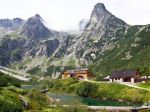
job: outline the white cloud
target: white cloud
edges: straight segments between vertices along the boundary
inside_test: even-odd
[[[146,24],[150,23],[150,1],[148,0],[0,0],[0,18],[9,18],[20,17],[24,19],[26,19],[35,14],[38,13],[43,17],[52,29],[61,30],[63,30],[76,29],[79,21],[84,18],[89,18],[92,10],[95,4],[99,2],[103,2],[108,10],[118,17],[130,24]]]
[[[127,22],[129,24],[133,25],[146,24],[150,24],[150,1],[148,0],[99,0],[104,3],[105,3],[106,6],[109,11],[113,13],[113,14]]]

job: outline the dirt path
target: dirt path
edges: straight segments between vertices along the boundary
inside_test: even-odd
[[[130,87],[132,87],[137,89],[141,89],[150,91],[150,89],[140,87],[134,84],[128,83],[119,83]]]
[[[129,111],[133,109],[132,107],[127,107],[113,106],[88,106],[89,109],[96,110],[105,110],[117,112],[118,111]]]
[[[114,106],[85,106],[89,109],[94,110],[106,110],[115,112],[122,111],[129,111],[133,109],[133,107],[128,107]],[[64,107],[70,106],[71,105],[60,105]],[[57,107],[57,105],[49,105],[52,107]],[[84,106],[86,105],[82,105],[80,106]]]

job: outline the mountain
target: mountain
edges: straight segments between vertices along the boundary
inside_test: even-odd
[[[149,70],[149,57],[150,55],[148,51],[149,47],[149,34],[150,32],[149,27],[150,25],[141,25],[133,26],[129,25],[109,12],[102,3],[99,3],[95,5],[91,15],[91,17],[83,33],[73,37],[62,47],[61,46],[61,51],[56,52],[59,53],[58,54],[63,51],[63,55],[53,62],[58,63],[60,59],[61,61],[62,66],[68,65],[74,67],[89,66],[89,67],[97,77],[104,77],[111,74],[114,71],[122,70],[127,69],[139,69],[142,73],[144,69],[147,66]]]
[[[51,56],[59,46],[60,43],[58,39],[60,39],[61,35],[59,32],[50,30],[41,22],[43,21],[40,15],[36,14],[36,15],[30,18],[26,21],[24,21],[21,25],[21,19],[13,19],[13,26],[17,26],[15,30],[10,30],[6,32],[5,29],[10,28],[12,28],[12,26],[4,25],[4,21],[3,24],[3,29],[2,31],[6,33],[2,33],[0,37],[0,52],[2,52],[0,55],[0,65],[5,65],[5,66],[15,62],[18,61],[24,60],[26,58],[31,58],[34,60],[35,57],[41,57],[43,56],[49,58],[47,57],[51,57]],[[18,26],[20,26],[19,29],[18,31]],[[8,18],[7,20],[9,20]]]
[[[77,56],[83,60],[84,60],[87,65],[92,62],[93,58],[96,58],[97,56],[98,55],[104,51],[112,48],[118,40],[118,39],[122,38],[123,34],[127,28],[128,26],[125,22],[116,17],[109,12],[107,10],[104,5],[105,4],[99,3],[95,5],[93,10],[91,16],[90,20],[86,27],[84,32],[80,38],[82,38],[80,42],[78,44],[76,52]]]
[[[43,24],[43,20],[39,14],[36,14],[36,15],[28,19],[23,26],[23,28],[21,32],[21,34],[22,34],[27,37],[29,38],[36,39],[43,38],[41,39],[51,37],[55,35],[56,32],[50,30]]]
[[[124,34],[124,36],[120,39],[118,41],[112,49],[107,50],[101,54],[99,54],[95,60],[93,62],[90,67],[95,71],[97,75],[102,74],[102,76],[105,76],[110,74],[114,71],[132,69],[136,70],[134,69],[140,70],[141,73],[145,75],[149,74],[150,59],[149,61],[150,55],[149,51],[150,49],[150,25],[147,25],[143,26],[130,26]]]
[[[12,19],[0,19],[0,27],[3,28],[8,28],[12,29],[20,27],[24,24],[24,20],[19,18],[13,18],[15,19],[10,20]]]
[[[80,25],[85,27],[83,31],[77,34],[70,34],[66,32],[60,32],[52,30],[44,25],[44,20],[37,14],[23,22],[23,24],[18,24],[19,28],[17,27],[10,31],[7,30],[9,25],[7,25],[1,29],[0,30],[0,52],[2,52],[0,55],[0,65],[6,66],[32,74],[50,76],[57,78],[64,69],[70,69],[78,67],[89,67],[93,72],[96,76],[101,78],[111,74],[114,71],[128,69],[138,69],[143,72],[147,67],[149,70],[150,63],[149,59],[150,41],[150,25],[138,25],[132,26],[128,24],[122,20],[118,18],[108,11],[102,3],[99,3],[95,5],[91,15],[90,20],[85,22],[81,21]]]
[[[117,18],[109,12],[105,8],[104,4],[96,4],[92,13],[90,21],[82,36],[83,40],[79,46],[77,50],[77,54],[79,58],[82,58],[88,62],[85,62],[89,65],[90,63],[90,67],[97,76],[103,77],[109,75],[114,71],[122,70],[127,69],[139,69],[142,73],[144,69],[147,66],[150,70],[149,65],[149,50],[150,40],[149,36],[150,32],[149,31],[150,25],[146,25],[132,26],[127,24],[123,21]]]

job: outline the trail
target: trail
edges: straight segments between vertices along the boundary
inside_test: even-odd
[[[30,75],[19,72],[16,71],[5,67],[0,66],[0,71],[5,74],[7,75],[7,74],[13,77],[23,81],[29,81],[30,79],[31,78],[27,78],[25,77]]]
[[[134,88],[139,89],[150,91],[150,89],[140,87],[134,84],[130,83],[116,83],[119,84],[123,85]],[[112,82],[107,82],[95,81],[87,80],[83,80],[85,81],[93,83],[110,83]]]
[[[140,87],[134,84],[128,83],[120,83],[120,84],[128,86],[133,88],[146,90],[149,91],[150,91],[150,89]]]

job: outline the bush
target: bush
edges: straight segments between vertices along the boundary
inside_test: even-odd
[[[78,105],[71,105],[73,106],[68,106],[63,108],[62,111],[63,112],[89,112],[89,111],[86,107]]]
[[[1,72],[0,73],[0,87],[3,87],[11,85],[18,87],[22,86],[21,85],[21,81],[8,75]]]
[[[0,93],[0,110],[3,112],[11,112],[9,111],[14,112],[22,112],[22,104],[17,94],[7,90],[1,90]]]
[[[98,95],[94,95],[97,93],[95,93],[97,90],[98,86],[96,84],[87,82],[82,82],[78,84],[75,90],[75,93],[80,96],[89,97],[94,97]]]
[[[29,109],[34,110],[39,110],[43,108],[43,107],[47,107],[49,104],[50,103],[48,97],[44,94],[39,91],[35,90],[30,91],[27,95],[27,96],[29,99]]]
[[[115,100],[120,100],[132,102],[144,102],[150,100],[150,92],[148,91],[132,88],[124,85],[113,83],[95,83],[82,81],[82,82],[77,81],[74,79],[68,79],[64,80],[58,80],[50,82],[50,86],[49,90],[53,92],[64,93],[74,94],[85,97],[89,97],[102,99]]]

